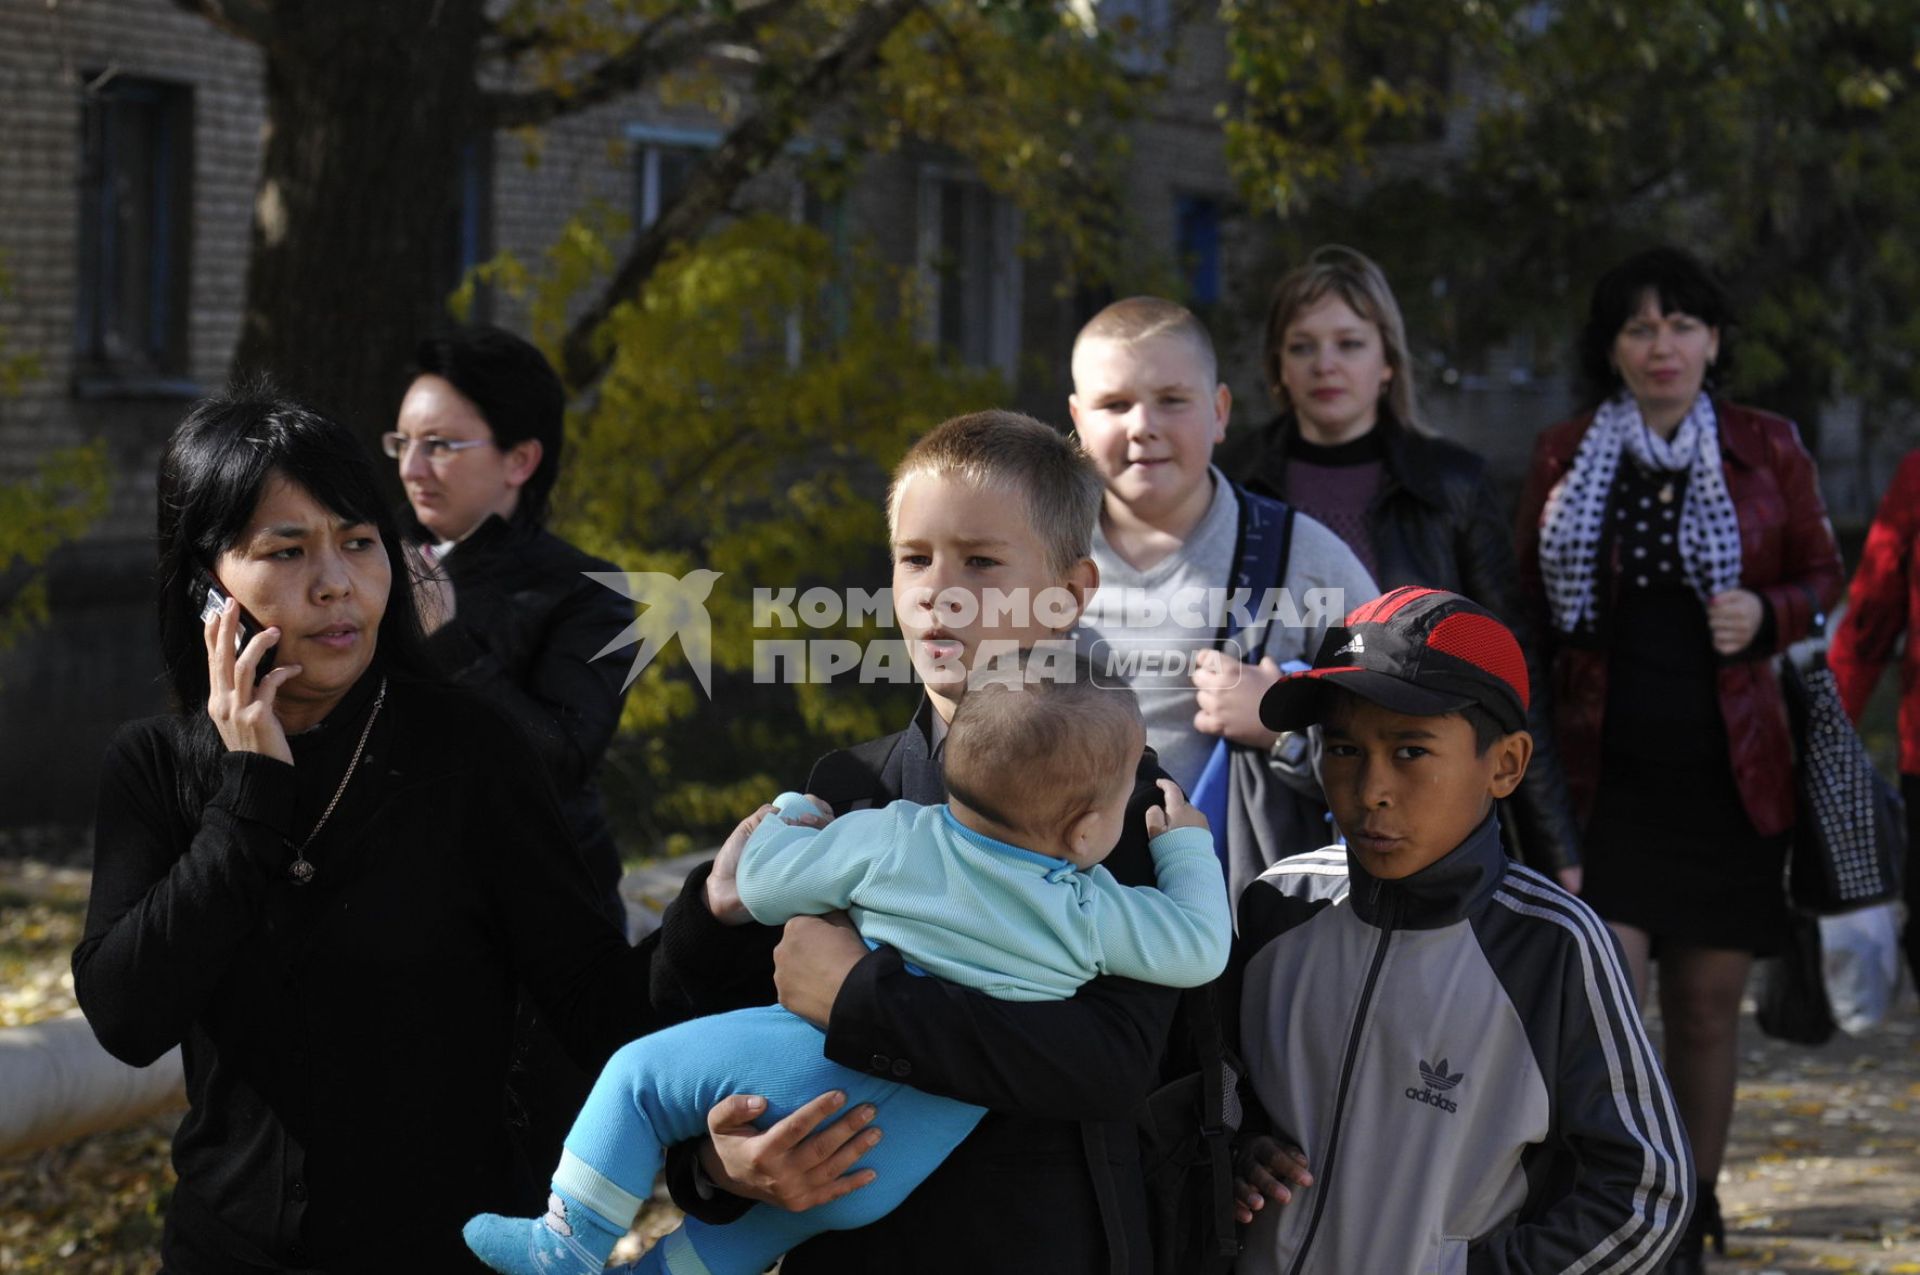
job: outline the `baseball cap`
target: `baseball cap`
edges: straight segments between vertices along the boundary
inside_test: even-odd
[[[1261,720],[1270,730],[1301,730],[1322,720],[1326,686],[1339,686],[1392,711],[1414,716],[1442,716],[1478,703],[1506,731],[1525,729],[1530,690],[1525,657],[1511,630],[1478,604],[1449,591],[1409,586],[1397,589],[1354,609],[1339,627],[1330,629],[1310,670],[1285,676],[1265,693],[1260,709]]]

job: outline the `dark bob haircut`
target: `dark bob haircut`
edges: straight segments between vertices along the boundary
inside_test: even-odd
[[[1708,268],[1689,252],[1663,245],[1640,252],[1610,269],[1595,286],[1579,345],[1580,372],[1594,401],[1603,401],[1617,393],[1624,384],[1611,359],[1615,340],[1648,293],[1653,294],[1661,314],[1684,313],[1720,330],[1720,348],[1715,366],[1708,369],[1706,386],[1710,392],[1729,366],[1729,330],[1734,320],[1726,290]]]
[[[161,459],[158,482],[158,614],[163,661],[179,713],[206,723],[209,676],[200,609],[204,599],[203,579],[248,528],[270,476],[283,476],[341,518],[372,525],[378,531],[392,570],[393,585],[377,633],[377,654],[386,667],[418,677],[433,676],[410,586],[412,569],[393,517],[382,497],[366,447],[345,428],[298,403],[276,396],[269,386],[256,384],[196,403],[172,433]]]
[[[513,522],[541,527],[546,521],[549,498],[559,473],[564,436],[565,391],[562,382],[544,355],[528,341],[496,327],[481,326],[440,334],[422,341],[415,351],[415,374],[441,376],[477,408],[502,451],[530,438],[539,441],[542,451],[541,461],[520,491]]]

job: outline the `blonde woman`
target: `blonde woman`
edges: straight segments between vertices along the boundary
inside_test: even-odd
[[[1485,606],[1515,630],[1525,648],[1536,689],[1543,682],[1517,589],[1509,529],[1480,455],[1421,429],[1405,326],[1391,289],[1377,264],[1353,249],[1326,245],[1279,281],[1272,296],[1266,324],[1265,371],[1279,414],[1261,427],[1233,430],[1215,456],[1220,469],[1252,489],[1281,499],[1333,529],[1351,546],[1384,591],[1412,584],[1457,592]],[[1572,819],[1540,694],[1529,722],[1537,744],[1533,764],[1509,807],[1525,860],[1577,892],[1581,880]]]

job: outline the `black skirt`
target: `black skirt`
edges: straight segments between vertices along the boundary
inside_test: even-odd
[[[1762,838],[1747,816],[1728,763],[1711,766],[1679,766],[1611,753],[1603,763],[1601,781],[1583,843],[1583,898],[1603,919],[1641,929],[1652,935],[1656,954],[1665,944],[1747,951],[1762,956],[1777,952],[1789,921],[1783,876],[1791,834]]]

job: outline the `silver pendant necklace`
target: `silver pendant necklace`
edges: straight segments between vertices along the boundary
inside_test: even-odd
[[[388,683],[383,675],[374,704],[362,731],[347,769],[321,816],[306,838],[295,850],[295,860],[287,867],[288,875],[295,884],[304,885],[311,881],[316,871],[315,866],[305,858],[305,850],[311,846],[335,809],[358,766],[373,725],[383,705]]]

